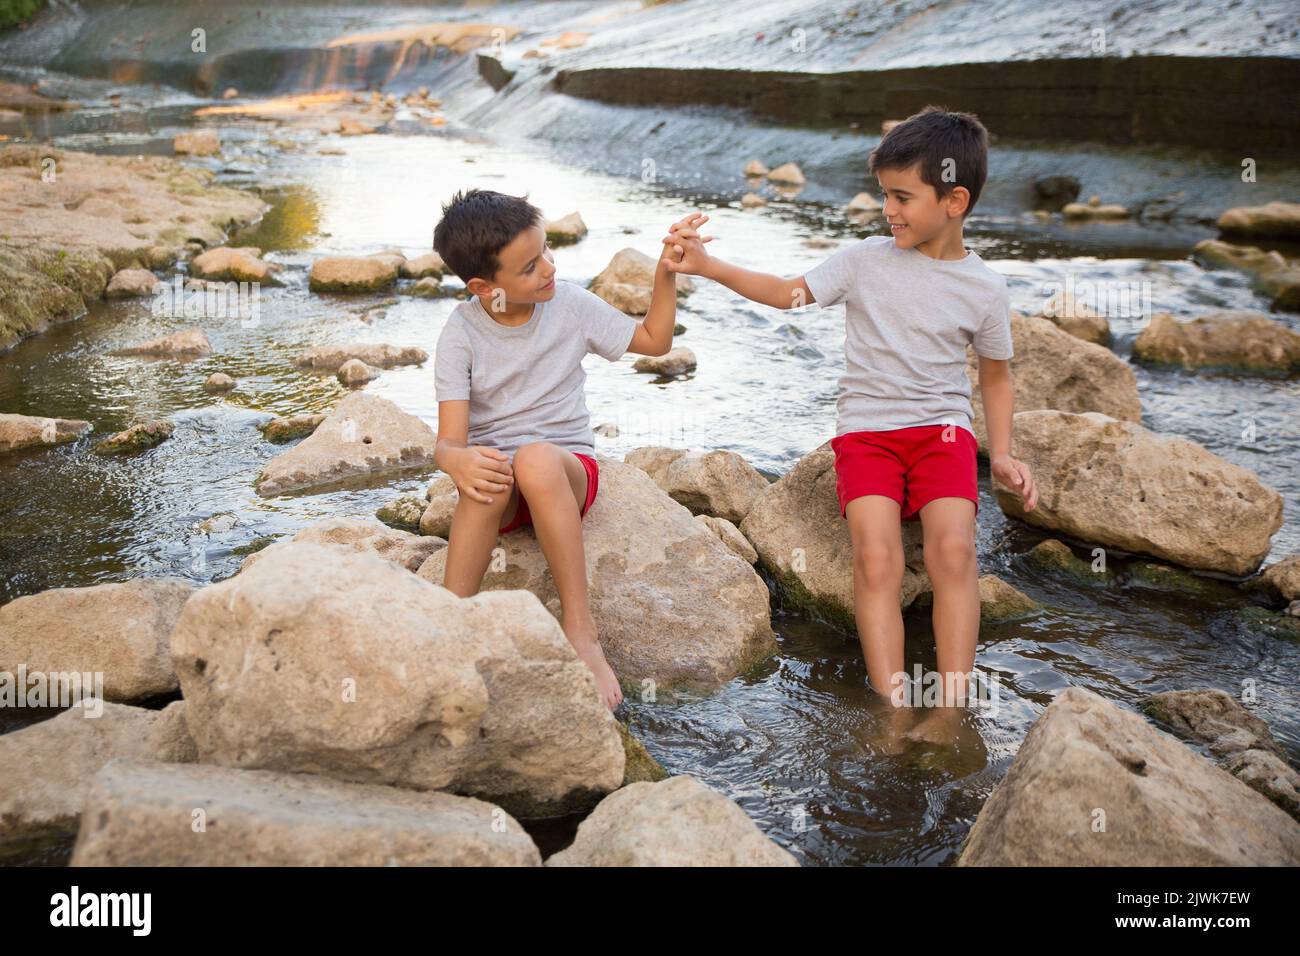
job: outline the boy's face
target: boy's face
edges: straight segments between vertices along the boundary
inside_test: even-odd
[[[490,281],[476,278],[467,283],[467,288],[476,295],[493,297],[495,288],[501,289],[506,301],[516,303],[531,303],[548,301],[554,297],[556,289],[555,280],[556,271],[552,253],[548,246],[544,229],[538,224],[523,231],[497,254],[501,266]]]
[[[905,169],[879,169],[876,176],[886,197],[883,212],[890,226],[896,245],[903,247],[912,247],[935,238],[954,220],[960,220],[970,193],[963,187],[957,187],[941,200],[935,188],[922,180],[919,163]]]

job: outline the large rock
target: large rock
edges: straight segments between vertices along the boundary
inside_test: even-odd
[[[1121,422],[1093,412],[1081,415],[1045,410],[1016,413],[1014,417],[1014,454],[1032,469],[1040,496],[1036,509],[1026,513],[1019,495],[994,480],[995,499],[1006,514],[1040,527],[1060,531],[1083,541],[1156,557],[1184,567],[1243,575],[1255,570],[1270,550],[1270,537],[1282,526],[1282,496],[1261,483],[1253,472],[1228,462],[1189,440],[1156,434],[1132,422]]]
[[[751,565],[757,564],[758,559],[757,552],[740,531],[737,526],[728,520],[710,515],[697,515],[696,520],[702,523],[712,531],[731,551]]]
[[[368,365],[380,368],[389,368],[402,365],[418,365],[428,360],[428,353],[416,347],[399,347],[383,343],[346,343],[315,346],[298,355],[294,360],[296,365],[319,371],[336,372],[349,361],[357,359]]]
[[[390,784],[418,790],[447,790],[494,800],[518,815],[541,816],[583,808],[621,783],[625,756],[613,718],[599,696],[591,671],[577,658],[559,626],[530,593],[487,593],[463,600],[380,557],[306,543],[268,548],[250,568],[197,593],[180,618],[172,638],[173,659],[188,706],[188,723],[202,762],[234,767],[318,773],[344,780]]]
[[[80,814],[94,774],[112,759],[122,758],[191,763],[198,757],[184,718],[185,701],[174,702],[161,711],[99,701],[86,709],[74,707],[48,720],[0,736],[0,765],[8,769],[0,777],[0,838],[35,829],[69,826]],[[97,716],[88,716],[101,708]]]
[[[1231,208],[1220,216],[1217,225],[1221,232],[1228,235],[1300,239],[1300,203],[1288,202],[1271,202],[1260,206]]]
[[[89,421],[0,413],[0,453],[35,446],[55,444],[74,440],[88,433],[93,428]]]
[[[591,607],[607,661],[631,694],[642,694],[650,685],[660,694],[678,688],[713,691],[774,650],[768,590],[753,569],[661,490],[639,468],[600,457],[600,491],[582,524]],[[497,545],[504,551],[504,570],[489,569],[481,585],[487,590],[524,589],[535,594],[558,619],[560,606],[553,578],[532,529],[502,536]],[[435,553],[419,570],[419,576],[440,585],[444,581],[446,550]]]
[[[774,577],[787,603],[803,609],[850,634],[858,633],[854,617],[853,552],[847,522],[841,515],[837,496],[833,449],[828,441],[802,458],[757,501],[739,528],[755,547],[762,567]],[[905,608],[931,587],[924,566],[920,522],[905,522],[902,527],[905,565],[899,603]]]
[[[1039,317],[1047,319],[1067,333],[1094,344],[1105,346],[1110,342],[1110,331],[1108,319],[1104,316],[1096,313],[1079,301],[1071,294],[1063,291],[1053,296],[1044,304]]]
[[[399,273],[400,264],[395,257],[325,257],[314,261],[309,274],[309,289],[314,292],[370,292],[385,289],[393,285]]]
[[[1258,793],[1141,718],[1082,688],[1069,688],[1060,693],[1028,732],[1010,769],[983,806],[957,863],[963,866],[1150,866],[1300,865],[1300,826]]]
[[[212,281],[254,282],[265,285],[278,285],[280,280],[274,275],[275,267],[261,259],[261,250],[255,247],[223,247],[207,250],[194,258],[190,264],[190,273],[197,278]]]
[[[1176,735],[1206,743],[1212,752],[1222,755],[1230,755],[1247,749],[1264,749],[1276,753],[1280,752],[1266,723],[1248,711],[1226,692],[1216,689],[1196,689],[1164,692],[1151,695],[1142,701],[1141,708],[1147,715],[1170,728]]]
[[[746,517],[756,500],[768,490],[769,482],[738,453],[720,450],[702,453],[690,453],[684,450],[652,446],[633,449],[624,458],[627,463],[642,469],[672,498],[696,514],[712,515],[738,524]]]
[[[134,355],[153,357],[172,357],[184,359],[191,359],[207,356],[213,352],[209,341],[201,329],[191,328],[151,339],[141,343],[115,350],[110,354],[127,356]]]
[[[589,290],[620,310],[633,315],[644,315],[649,309],[657,260],[632,248],[626,248],[617,252],[605,269],[592,280]],[[676,278],[676,289],[679,297],[693,290],[693,285],[687,277],[679,274]]]
[[[138,578],[130,581],[75,588],[52,589],[19,598],[0,607],[0,671],[16,672],[19,665],[25,665],[28,672],[102,674],[102,698],[113,701],[133,701],[176,691],[178,683],[171,665],[169,645],[172,630],[194,588],[187,580],[162,578]]]
[[[267,463],[257,482],[258,495],[268,496],[326,485],[349,478],[378,476],[410,468],[433,468],[436,433],[419,418],[404,412],[391,401],[361,392],[356,392],[342,399],[306,439]]]
[[[1165,313],[1156,313],[1134,342],[1133,349],[1134,357],[1146,362],[1179,366],[1190,369],[1212,367],[1249,371],[1287,372],[1300,367],[1300,334],[1263,314],[1249,311],[1223,311],[1205,315],[1184,323]]]
[[[579,826],[573,845],[547,859],[546,866],[676,867],[681,866],[799,866],[796,858],[765,836],[737,804],[691,777],[682,774],[656,783],[638,781],[606,797]]]
[[[308,543],[339,549],[344,552],[374,554],[414,573],[436,551],[446,546],[446,542],[440,538],[416,534],[391,528],[376,520],[338,517],[318,521],[297,532],[290,540],[276,542],[261,550],[248,555],[241,564],[240,571],[244,572],[269,554],[290,547],[294,543]]]
[[[1137,422],[1141,420],[1141,404],[1133,371],[1126,362],[1104,347],[1085,341],[1058,328],[1050,320],[1013,314],[1011,320],[1014,356],[1010,362],[1016,411],[1051,409],[1075,413],[1098,412],[1120,420]],[[987,454],[988,443],[982,396],[978,380],[978,357],[973,349],[968,349],[968,374],[972,391],[973,427],[981,452]]]
[[[9,348],[22,337],[45,330],[54,322],[75,318],[103,295],[112,276],[123,269],[165,269],[191,239],[208,246],[222,242],[226,229],[257,218],[267,206],[257,195],[212,185],[212,172],[188,167],[165,157],[91,155],[54,149],[47,144],[0,146],[0,220],[6,225],[0,232],[0,351]]]
[[[73,866],[535,866],[541,863],[540,853],[520,824],[489,802],[442,793],[422,793],[381,786],[339,782],[313,775],[119,760],[109,764],[94,779],[72,859]]]

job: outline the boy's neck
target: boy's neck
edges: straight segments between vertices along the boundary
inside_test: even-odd
[[[930,258],[944,260],[960,260],[965,258],[969,252],[964,248],[961,220],[957,220],[954,228],[947,229],[931,239],[918,243],[913,248]]]
[[[493,300],[491,296],[478,296],[480,304],[485,312],[497,323],[505,326],[514,327],[527,323],[532,317],[536,304],[529,302],[507,302],[504,308],[498,311],[493,309]]]

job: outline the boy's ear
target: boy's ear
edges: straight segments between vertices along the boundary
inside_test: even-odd
[[[495,287],[482,278],[474,277],[466,282],[466,287],[469,292],[476,296],[491,296]]]
[[[946,199],[950,218],[964,215],[968,207],[970,199],[970,191],[965,187],[956,185]]]

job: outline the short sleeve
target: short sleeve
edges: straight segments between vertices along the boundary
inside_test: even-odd
[[[472,364],[472,349],[459,318],[453,313],[438,339],[435,354],[435,388],[437,401],[469,400],[470,396]]]
[[[619,359],[626,353],[639,324],[636,320],[611,305],[590,291],[574,286],[575,300],[574,310],[580,318],[585,335],[587,352],[597,354],[611,362]]]
[[[976,352],[983,357],[998,360],[1010,360],[1013,356],[1013,349],[1010,325],[1010,305],[1009,294],[1004,283],[989,313],[975,333],[973,344]]]
[[[822,307],[832,306],[844,301],[856,278],[860,265],[860,241],[840,250],[807,272],[803,278],[817,304]]]

